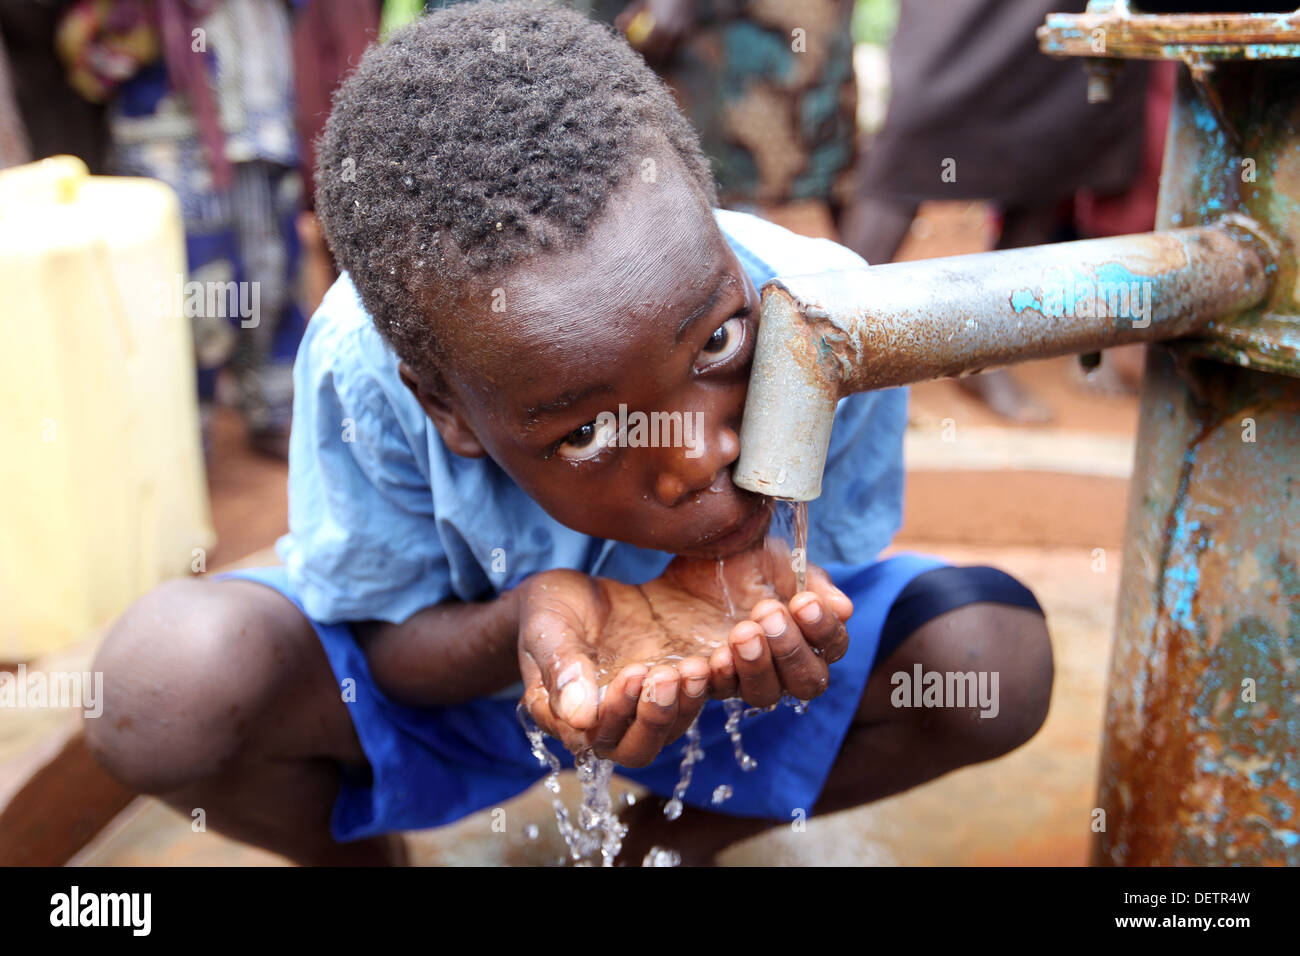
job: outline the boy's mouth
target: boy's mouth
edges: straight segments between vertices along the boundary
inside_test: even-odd
[[[772,499],[759,495],[752,495],[752,508],[740,521],[721,531],[702,539],[696,547],[691,549],[692,554],[710,557],[724,557],[747,549],[765,534],[772,515]]]

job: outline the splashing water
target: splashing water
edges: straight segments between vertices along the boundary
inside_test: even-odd
[[[683,811],[683,799],[690,784],[694,764],[704,758],[704,752],[700,744],[700,734],[697,717],[691,724],[685,734],[686,744],[683,750],[683,755],[679,770],[679,776],[672,798],[665,804],[664,815],[670,822],[678,819]]]
[[[793,504],[794,512],[793,520],[794,526],[794,563],[796,575],[796,594],[806,589],[808,516],[807,503],[800,501]]]
[[[620,822],[612,804],[610,785],[614,766],[612,761],[599,759],[589,749],[575,755],[575,767],[582,794],[578,825],[574,824],[559,794],[560,761],[545,745],[545,733],[537,726],[521,702],[517,710],[517,715],[528,739],[534,756],[542,767],[549,770],[544,784],[551,793],[559,831],[575,865],[590,865],[598,853],[603,866],[612,866],[621,848],[628,827]]]
[[[807,502],[784,499],[776,499],[769,536],[787,542],[791,550],[790,560],[796,579],[795,594],[806,589],[807,565],[808,513]]]
[[[726,784],[720,784],[715,789],[711,798],[711,803],[716,806],[720,805],[732,796],[733,792],[731,787]]]
[[[680,865],[681,859],[680,855],[677,851],[664,847],[654,846],[645,856],[642,862],[642,867],[675,867]]]
[[[730,698],[722,702],[727,717],[724,729],[731,741],[736,761],[742,771],[750,772],[757,767],[757,762],[744,751],[739,728],[739,724],[746,709],[743,700],[736,698]]]
[[[593,849],[598,849],[603,866],[613,866],[627,832],[627,826],[620,821],[613,805],[610,786],[614,768],[613,761],[598,758],[591,749],[575,755],[575,766],[582,793],[579,816],[580,825],[586,837],[584,857],[591,857]]]

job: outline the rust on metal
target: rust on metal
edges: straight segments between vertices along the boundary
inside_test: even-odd
[[[1095,58],[1184,60],[1193,55],[1209,60],[1257,60],[1297,58],[1300,54],[1300,12],[1256,14],[1194,14],[1150,15],[1130,12],[1126,4],[1093,4],[1082,14],[1050,13],[1037,33],[1041,51],[1058,56]]]
[[[1162,229],[1215,222],[1260,248],[1270,286],[1264,299],[1231,315],[1218,318],[1190,337],[1150,348],[1144,384],[1101,762],[1098,803],[1107,815],[1095,846],[1095,862],[1119,865],[1215,864],[1300,864],[1300,487],[1300,312],[1296,250],[1300,233],[1300,65],[1293,60],[1294,16],[1284,29],[1266,39],[1224,29],[1213,48],[1188,46],[1196,37],[1179,17],[1157,27],[1163,39],[1183,41],[1159,52],[1185,62],[1175,94],[1163,167],[1157,222]]]
[[[776,280],[803,315],[818,358],[815,374],[834,376],[840,395],[972,373],[994,366],[1187,335],[1207,327],[1214,320],[1258,304],[1269,292],[1263,248],[1224,228],[1197,228],[889,265],[854,272]]]
[[[1272,375],[1196,358],[1180,360],[1163,346],[1149,353],[1131,493],[1116,641],[1111,664],[1098,805],[1107,813],[1095,847],[1094,862],[1119,865],[1300,864],[1300,573],[1296,551],[1300,506],[1296,458],[1300,443],[1300,378]]]
[[[1272,61],[1265,63],[1221,63],[1207,81],[1241,136],[1236,143],[1192,77],[1183,73],[1176,89],[1167,140],[1158,213],[1159,222],[1180,228],[1212,221],[1249,223],[1256,240],[1268,246],[1269,296],[1258,305],[1215,321],[1193,339],[1178,345],[1188,352],[1270,372],[1300,375],[1300,274],[1296,254],[1300,230],[1300,61]]]

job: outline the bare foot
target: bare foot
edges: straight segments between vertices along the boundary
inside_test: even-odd
[[[1112,348],[1102,353],[1101,364],[1087,373],[1075,362],[1076,380],[1084,389],[1106,395],[1136,395],[1140,389],[1146,348],[1140,344]]]
[[[641,867],[648,852],[656,848],[667,848],[679,854],[681,866],[715,866],[717,855],[733,844],[771,828],[775,821],[726,815],[689,806],[684,807],[681,816],[675,821],[668,821],[663,814],[664,799],[652,794],[648,794],[620,812],[620,820],[628,826],[628,832],[615,865]]]
[[[1006,420],[1022,424],[1042,424],[1052,420],[1052,413],[1041,401],[1022,387],[1005,369],[1001,369],[960,378],[955,381],[962,390],[978,399],[995,413]]]
[[[289,428],[273,426],[252,431],[249,436],[249,441],[252,448],[259,453],[267,457],[283,462],[287,462],[289,455]]]

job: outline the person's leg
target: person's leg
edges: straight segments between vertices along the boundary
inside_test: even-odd
[[[110,630],[93,667],[104,674],[105,705],[102,717],[84,722],[87,742],[93,754],[111,775],[138,792],[154,794],[188,818],[202,808],[206,825],[223,834],[277,852],[301,864],[373,865],[405,862],[401,837],[390,835],[340,845],[331,838],[330,819],[343,769],[364,774],[368,765],[334,675],[311,623],[280,593],[251,581],[178,580],[165,584],[136,602]]]
[[[282,225],[280,193],[285,169],[265,161],[236,164],[231,203],[243,277],[258,290],[258,314],[251,318],[236,316],[238,343],[230,363],[237,387],[239,405],[254,448],[274,457],[286,460],[292,396],[290,362],[275,362],[273,355],[275,341],[290,309],[293,294],[290,250]]]
[[[1042,424],[1051,421],[1052,413],[1049,407],[1024,387],[1005,369],[997,369],[955,380],[963,391],[979,400],[1002,418],[1022,424]],[[1004,207],[1001,228],[995,249],[1004,250],[1044,244],[1061,240],[1063,223],[1069,223],[1062,213],[1062,204],[1057,201]]]
[[[1134,395],[1139,394],[1145,361],[1145,344],[1136,343],[1106,349],[1102,354],[1100,366],[1085,372],[1078,362],[1072,363],[1076,376],[1084,388],[1098,393],[1112,395]]]
[[[935,618],[918,628],[871,673],[858,712],[814,811],[819,814],[835,812],[895,794],[965,766],[997,758],[1026,743],[1046,719],[1053,676],[1050,642],[1042,614],[1025,608],[987,603],[969,604]],[[925,671],[998,673],[997,715],[981,718],[978,703],[965,707],[905,708],[893,706],[894,673],[913,675],[916,663]]]
[[[840,242],[862,257],[870,264],[885,264],[893,260],[904,240],[919,207],[917,203],[891,200],[876,197],[858,196],[841,212],[839,219]]]

